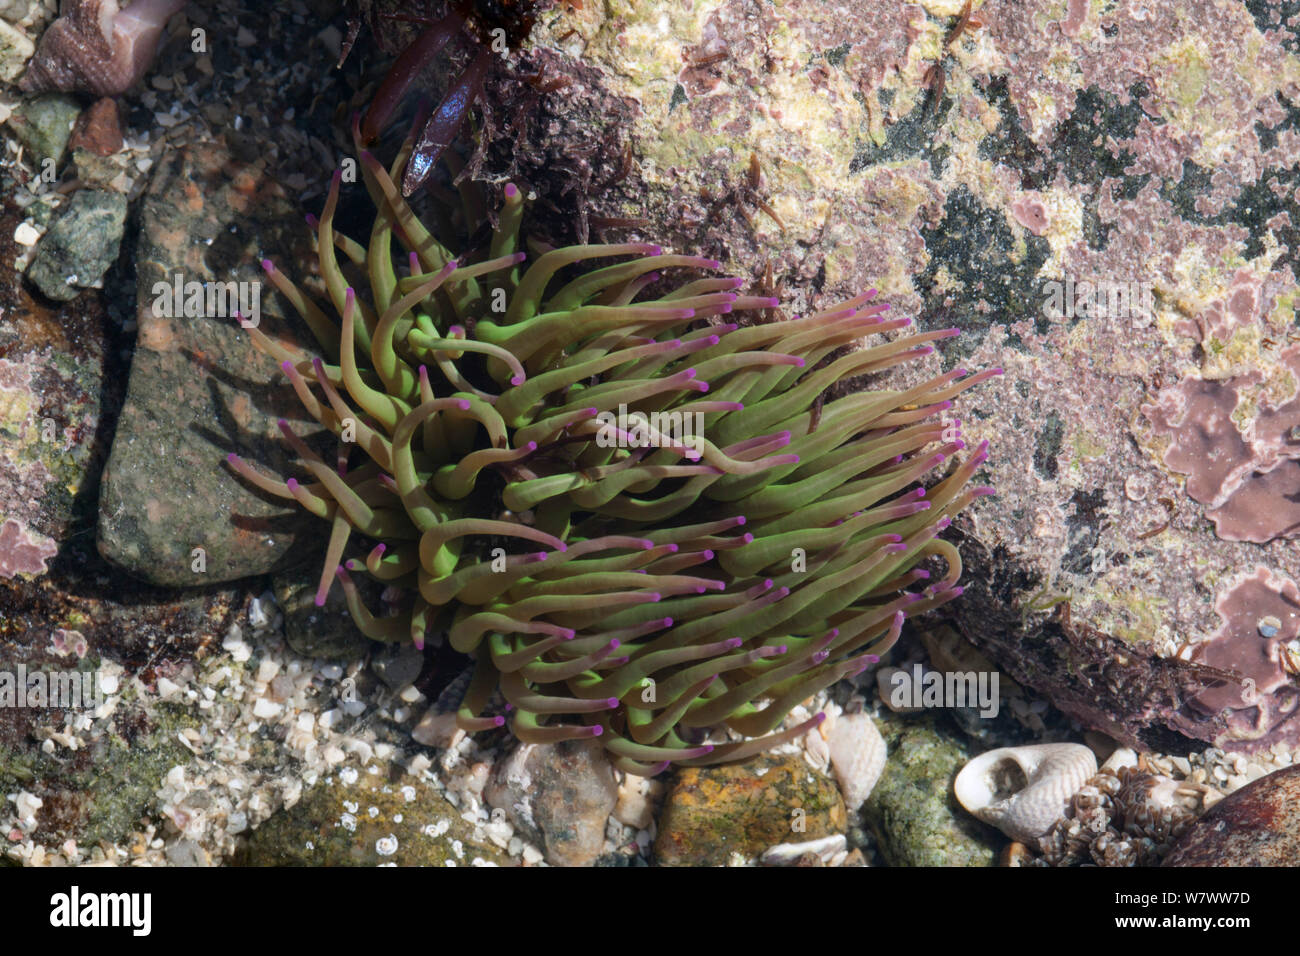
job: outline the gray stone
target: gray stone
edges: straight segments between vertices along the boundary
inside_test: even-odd
[[[325,525],[290,501],[265,494],[234,473],[224,460],[233,451],[264,472],[293,476],[292,455],[275,424],[282,417],[304,434],[317,432],[274,360],[260,353],[232,316],[154,315],[153,303],[179,274],[184,282],[261,282],[260,254],[298,262],[310,254],[297,210],[280,187],[255,168],[240,165],[214,143],[163,155],[144,199],[137,260],[139,333],[124,407],[105,472],[100,500],[99,549],[106,558],[147,581],[170,586],[209,584],[277,570],[313,560]],[[310,337],[298,324],[286,326],[269,286],[260,298],[261,328],[278,335]],[[198,572],[195,548],[203,548],[203,570]]]
[[[543,847],[548,863],[558,866],[594,866],[604,846],[606,823],[617,801],[617,788],[611,764],[599,742],[568,742],[555,745],[521,745],[496,766],[484,796],[489,805],[503,809],[524,836]]]
[[[27,271],[27,277],[49,298],[58,301],[68,301],[76,297],[82,289],[97,284],[117,258],[124,230],[127,208],[126,197],[117,192],[84,188],[76,192],[38,244],[34,257]]]
[[[400,644],[381,648],[371,658],[371,668],[382,682],[395,691],[399,691],[410,685],[419,677],[424,661],[424,654],[412,644]]]
[[[36,96],[23,102],[15,111],[11,123],[20,141],[33,156],[38,167],[43,159],[53,159],[57,168],[65,155],[74,123],[81,111],[80,103],[73,95],[62,93],[49,93]]]
[[[303,794],[302,799],[291,808],[278,811],[257,827],[233,860],[237,866],[375,866],[383,863],[404,866],[467,866],[486,863],[509,867],[513,862],[503,851],[480,837],[475,839],[476,828],[462,819],[458,810],[439,792],[419,778],[363,772],[347,775],[336,772]]]
[[[274,581],[274,595],[283,612],[286,642],[298,653],[305,656],[334,660],[358,660],[364,658],[370,647],[370,642],[356,627],[346,607],[341,587],[334,585],[324,606],[318,608],[314,601],[321,569],[315,564],[308,564],[302,568],[277,575]],[[369,583],[363,580],[358,585]]]

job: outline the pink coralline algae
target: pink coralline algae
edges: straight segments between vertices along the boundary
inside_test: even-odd
[[[1035,195],[1027,194],[1014,200],[1011,206],[1011,211],[1015,219],[1023,226],[1036,236],[1042,236],[1046,231],[1049,221],[1046,205]]]
[[[1234,276],[1227,292],[1223,297],[1212,302],[1196,317],[1194,324],[1189,321],[1180,323],[1178,330],[1204,342],[1229,343],[1238,329],[1248,328],[1255,323],[1261,300],[1261,283],[1247,269],[1240,269]]]
[[[39,536],[33,537],[23,524],[10,517],[0,527],[0,578],[12,578],[20,573],[39,574],[47,570],[45,562],[57,553],[57,546]]]
[[[1296,721],[1300,691],[1292,679],[1300,670],[1300,591],[1294,581],[1258,566],[1253,574],[1240,576],[1234,585],[1220,594],[1215,607],[1223,621],[1221,628],[1195,648],[1195,662],[1235,676],[1209,687],[1191,700],[1174,722],[1185,730],[1199,732],[1207,718],[1222,721],[1223,732],[1215,738],[1217,745],[1249,750],[1264,748],[1279,740],[1293,744],[1300,733],[1300,721]]]
[[[100,96],[119,96],[141,79],[155,56],[163,29],[170,18],[185,6],[185,0],[136,0],[124,9],[114,0],[65,0],[60,17],[46,31],[20,85],[25,92],[40,92],[53,90],[90,92]]]
[[[1257,370],[1217,382],[1190,376],[1160,393],[1155,404],[1142,409],[1158,433],[1173,438],[1162,460],[1167,467],[1187,476],[1186,493],[1205,506],[1220,539],[1261,543],[1300,535],[1300,347],[1282,350],[1280,364],[1291,381],[1291,394],[1283,400],[1272,399],[1267,391],[1259,392],[1256,415],[1239,427],[1232,414],[1245,395],[1266,381]]]

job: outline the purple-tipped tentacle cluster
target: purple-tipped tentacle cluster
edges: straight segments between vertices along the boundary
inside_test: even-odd
[[[986,451],[952,462],[965,443],[941,415],[959,392],[996,373],[951,371],[904,390],[859,391],[821,404],[830,385],[920,358],[952,330],[885,338],[837,357],[846,345],[907,327],[866,294],[799,319],[741,327],[716,317],[776,304],[741,292],[737,278],[700,277],[652,299],[644,294],[662,275],[678,269],[713,270],[719,264],[637,242],[552,249],[526,262],[520,247],[521,195],[509,186],[486,257],[473,265],[458,261],[415,216],[394,181],[415,142],[412,136],[389,169],[363,151],[364,182],[379,211],[367,245],[334,229],[341,180],[336,176],[316,228],[320,270],[337,322],[268,261],[266,275],[298,310],[321,344],[315,357],[249,329],[259,347],[277,358],[307,410],[343,442],[329,462],[284,428],[306,471],[303,479],[272,480],[232,455],[231,465],[266,492],[297,502],[332,525],[317,602],[338,578],[359,629],[376,640],[422,642],[436,620],[454,648],[478,663],[458,719],[467,732],[502,726],[503,717],[486,713],[498,689],[508,702],[512,732],[530,743],[599,737],[624,770],[647,775],[675,763],[706,764],[738,759],[804,732],[820,718],[780,731],[790,709],[823,687],[859,672],[896,641],[904,619],[957,597],[961,559],[938,535],[983,488],[967,487]],[[352,579],[366,574],[407,595],[400,615],[379,618],[366,608]],[[933,555],[947,566],[939,581],[920,565]]]

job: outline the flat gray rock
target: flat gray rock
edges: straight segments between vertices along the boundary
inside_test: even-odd
[[[163,156],[143,203],[137,259],[138,336],[125,403],[103,479],[98,534],[99,550],[107,559],[153,584],[176,586],[208,584],[264,573],[320,556],[316,541],[325,525],[290,502],[268,496],[233,473],[223,460],[232,452],[277,475],[292,475],[289,452],[275,424],[285,417],[301,435],[320,430],[306,414],[274,361],[258,352],[234,318],[224,315],[154,315],[155,284],[182,282],[260,282],[258,260],[266,255],[283,264],[310,255],[298,210],[278,186],[253,167],[235,161],[217,145],[207,144]],[[269,285],[259,292],[261,328],[311,341],[296,319],[286,322]]]

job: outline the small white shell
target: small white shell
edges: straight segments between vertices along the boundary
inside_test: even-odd
[[[764,851],[760,858],[762,864],[770,866],[783,866],[793,864],[805,854],[810,852],[815,854],[828,864],[840,852],[845,851],[847,844],[845,834],[836,834],[825,838],[799,843],[779,844]]]
[[[1117,774],[1122,767],[1136,767],[1138,763],[1136,752],[1130,748],[1121,746],[1116,748],[1101,766],[1102,771],[1108,770]]]
[[[849,813],[858,810],[870,794],[882,773],[886,759],[886,745],[870,716],[861,712],[840,715],[831,732],[828,744],[831,764]]]
[[[1069,743],[1054,743],[995,749],[971,760],[957,775],[954,786],[956,798],[968,812],[997,827],[1014,840],[1037,847],[1040,840],[1065,813],[1069,801],[1082,785],[1097,772],[1096,758],[1087,746]]]

